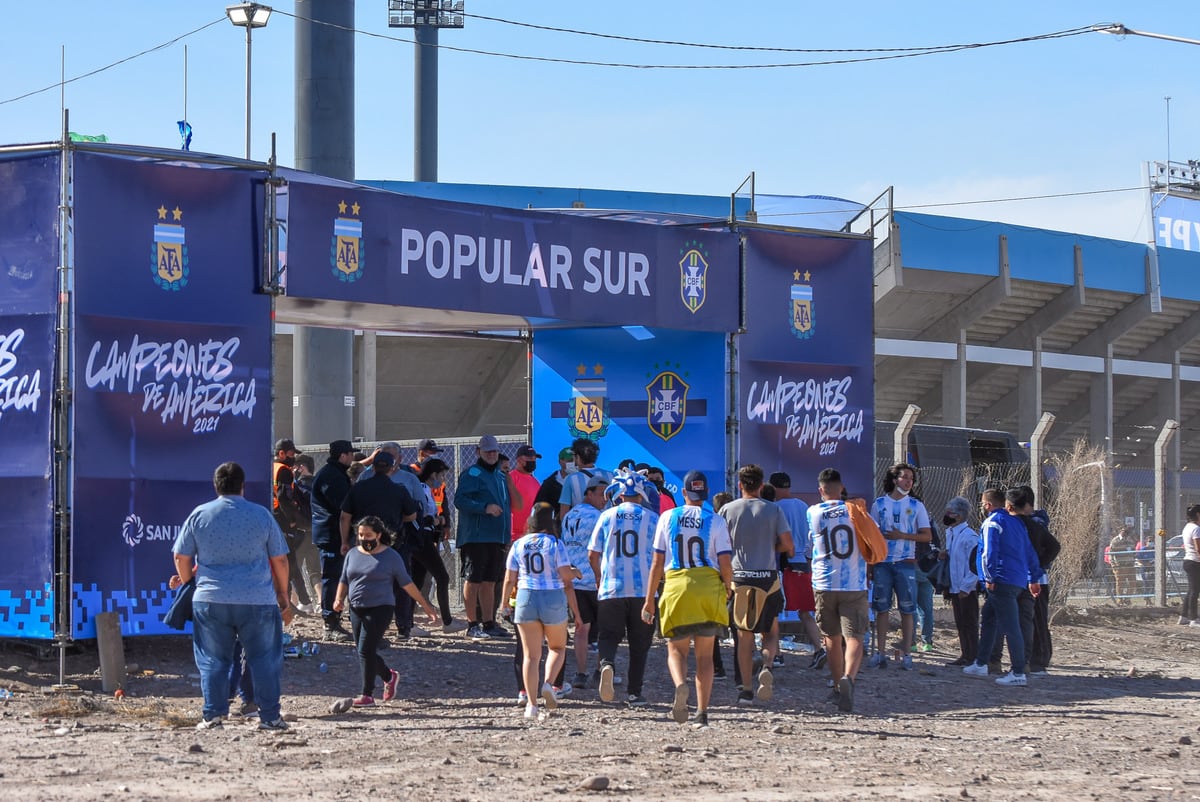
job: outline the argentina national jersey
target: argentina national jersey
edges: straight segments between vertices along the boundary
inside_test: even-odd
[[[921,528],[930,528],[929,518],[926,509],[921,501],[907,496],[897,500],[885,495],[876,499],[872,511],[882,533],[895,529],[907,534],[916,534]],[[916,541],[906,540],[887,540],[888,551],[887,562],[896,562],[916,559]]]
[[[562,484],[562,489],[559,499],[559,504],[566,504],[570,509],[583,502],[587,484],[593,477],[599,477],[605,480],[606,485],[612,481],[614,474],[610,471],[599,468],[589,468],[587,469],[580,469],[566,477]]]
[[[507,562],[507,568],[518,572],[518,588],[530,590],[545,590],[562,589],[564,584],[559,573],[560,568],[571,564],[561,541],[555,536],[543,533],[533,533],[522,537],[512,545]]]
[[[867,565],[858,546],[856,534],[846,504],[841,501],[825,501],[808,508],[808,519],[813,545],[812,574],[814,591],[861,591],[867,589]]]
[[[653,536],[660,516],[637,503],[625,502],[601,512],[587,549],[601,554],[601,576],[597,578],[599,600],[618,598],[645,597],[646,583],[649,573]]]
[[[666,555],[664,567],[666,571],[707,567],[719,571],[718,555],[732,553],[732,547],[726,522],[718,515],[694,506],[672,508],[661,516],[655,533],[653,551]]]
[[[570,510],[562,522],[562,541],[572,565],[582,571],[583,577],[572,582],[575,589],[593,591],[597,589],[596,581],[588,557],[588,548],[600,511],[588,503],[581,503]]]

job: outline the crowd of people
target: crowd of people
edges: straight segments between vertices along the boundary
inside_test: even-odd
[[[362,672],[351,707],[373,707],[378,684],[385,702],[396,697],[399,672],[380,655],[389,635],[400,640],[429,633],[413,621],[419,606],[432,626],[477,641],[513,638],[516,694],[526,720],[543,721],[571,692],[593,686],[602,701],[641,708],[650,650],[657,636],[665,640],[673,720],[707,727],[714,679],[725,677],[721,640],[732,637],[737,705],[753,705],[773,699],[782,615],[814,644],[809,669],[826,670],[831,702],[850,713],[860,670],[913,669],[913,657],[933,648],[933,593],[942,593],[952,607],[960,654],[950,664],[1005,686],[1021,686],[1048,671],[1053,653],[1048,617],[1047,573],[1060,548],[1029,487],[985,490],[978,508],[981,527],[972,527],[972,502],[959,495],[945,504],[940,535],[914,490],[919,476],[913,465],[895,464],[885,473],[882,495],[872,501],[850,497],[836,468],[825,469],[815,478],[819,501],[811,506],[793,495],[792,477],[744,464],[737,473],[737,494],[713,493],[703,472],[685,475],[677,502],[659,467],[625,461],[612,471],[598,467],[599,445],[583,437],[558,453],[558,469],[539,481],[535,474],[541,454],[523,444],[509,465],[493,436],[478,440],[475,460],[458,477],[452,498],[445,486],[450,469],[434,440],[422,441],[414,464],[400,465],[400,445],[388,442],[366,455],[345,440],[331,442],[325,464],[314,472],[290,440],[276,442],[272,511],[244,500],[245,471],[233,462],[220,465],[213,477],[217,498],[194,509],[175,542],[176,586],[196,577],[193,644],[204,697],[202,729],[219,727],[239,693],[242,713],[257,713],[263,729],[287,729],[280,713],[281,629],[297,613],[322,616],[326,640],[355,644]],[[1195,621],[1200,505],[1190,507],[1184,536],[1190,584],[1180,623]],[[452,617],[444,552],[451,541],[460,561],[465,620]],[[892,607],[899,613],[899,638],[889,640]],[[626,677],[617,675],[617,654],[624,643]],[[1009,670],[1002,671],[1003,643],[1008,642]]]

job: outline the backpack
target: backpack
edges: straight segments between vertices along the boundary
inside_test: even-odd
[[[865,501],[859,498],[846,500],[846,505],[854,528],[859,549],[868,565],[873,565],[885,560],[887,556],[887,542],[874,519],[867,513]]]

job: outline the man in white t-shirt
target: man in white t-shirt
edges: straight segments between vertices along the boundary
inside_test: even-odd
[[[916,569],[916,542],[929,543],[933,536],[927,511],[922,502],[910,496],[916,477],[915,467],[901,462],[889,468],[884,477],[884,495],[875,500],[870,512],[888,543],[888,558],[874,566],[872,604],[876,615],[875,628],[877,652],[870,666],[882,668],[887,667],[887,638],[893,594],[901,617],[902,636],[901,651],[901,669],[912,670],[911,651],[915,629]]]

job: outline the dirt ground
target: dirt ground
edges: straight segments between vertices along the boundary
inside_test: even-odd
[[[58,658],[40,659],[23,644],[8,644],[0,655],[0,685],[14,694],[0,704],[0,798],[39,800],[359,799],[500,800],[609,798],[667,800],[913,799],[1200,800],[1200,679],[1200,629],[1177,626],[1165,611],[1134,609],[1078,612],[1055,628],[1055,664],[1051,676],[1014,689],[967,677],[944,663],[957,655],[948,610],[939,610],[935,652],[916,657],[916,671],[864,669],[858,681],[855,713],[842,714],[829,702],[824,673],[808,669],[808,656],[785,651],[772,701],[737,709],[733,679],[716,681],[710,727],[699,731],[669,720],[669,683],[661,641],[651,652],[645,695],[652,704],[638,711],[601,703],[594,689],[574,692],[544,724],[527,724],[514,700],[510,641],[476,644],[456,635],[412,639],[383,653],[403,673],[399,699],[372,710],[330,715],[330,702],[356,692],[356,658],[350,646],[322,644],[319,656],[285,660],[284,713],[293,723],[287,733],[259,732],[256,719],[230,721],[223,730],[197,732],[201,696],[188,637],[126,639],[125,699],[101,693],[95,644],[80,644],[68,658],[68,681],[83,688],[79,695],[46,692],[57,680]],[[298,619],[290,629],[301,639],[319,636],[319,618]]]

